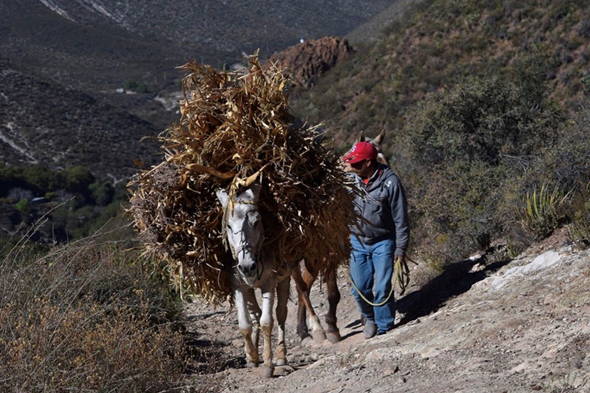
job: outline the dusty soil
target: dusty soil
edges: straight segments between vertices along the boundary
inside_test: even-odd
[[[315,343],[311,340],[299,341],[295,331],[295,300],[290,303],[290,315],[288,320],[289,366],[277,368],[275,378],[263,379],[256,369],[245,369],[242,347],[233,310],[211,309],[196,302],[187,306],[188,328],[198,334],[197,344],[224,353],[216,362],[206,359],[196,371],[209,373],[216,381],[211,389],[226,392],[294,392],[303,390],[307,393],[334,392],[507,392],[590,392],[590,251],[575,251],[558,236],[529,249],[512,261],[492,257],[470,260],[458,263],[420,288],[416,288],[398,300],[398,326],[388,334],[364,340],[355,304],[350,294],[350,287],[343,271],[339,278],[343,299],[337,312],[343,340],[335,345]],[[326,311],[325,293],[317,286],[313,293],[313,300],[322,314]],[[195,375],[193,381],[202,381],[202,377]]]

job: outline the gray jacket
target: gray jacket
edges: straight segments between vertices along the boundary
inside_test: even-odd
[[[384,165],[379,165],[375,173],[366,186],[359,177],[355,176],[358,187],[363,195],[357,195],[354,201],[355,208],[361,218],[351,229],[352,233],[358,237],[361,242],[368,244],[373,244],[384,239],[395,239],[395,256],[404,255],[408,244],[409,236],[409,229],[406,198],[404,190],[398,177],[390,168]]]

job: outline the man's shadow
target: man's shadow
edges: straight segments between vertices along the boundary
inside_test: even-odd
[[[396,310],[404,315],[404,316],[398,324],[400,326],[432,313],[445,304],[449,299],[466,292],[476,283],[488,277],[491,273],[496,271],[510,262],[511,260],[507,258],[487,265],[482,270],[471,272],[472,268],[482,261],[476,261],[466,260],[448,265],[441,274],[433,279],[421,288],[414,292],[410,293],[396,301]]]

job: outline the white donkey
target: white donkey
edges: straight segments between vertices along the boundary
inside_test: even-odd
[[[257,366],[259,362],[258,347],[259,327],[262,332],[264,343],[263,358],[264,364],[263,375],[271,378],[274,369],[271,336],[273,328],[273,318],[272,311],[276,292],[276,318],[278,325],[278,338],[275,365],[286,365],[285,322],[286,321],[291,269],[285,266],[283,271],[274,270],[272,251],[262,249],[264,237],[261,215],[258,210],[258,201],[260,186],[252,183],[256,176],[252,176],[242,183],[242,188],[228,194],[225,190],[218,190],[216,194],[224,209],[225,239],[232,253],[236,265],[232,278],[235,306],[237,310],[239,328],[244,340],[247,363],[248,367]],[[260,309],[254,292],[254,288],[260,288],[262,297],[262,304]]]

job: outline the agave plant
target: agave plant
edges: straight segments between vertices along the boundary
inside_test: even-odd
[[[525,207],[521,223],[526,230],[533,234],[536,238],[541,239],[547,236],[558,227],[564,215],[563,208],[570,196],[572,192],[564,192],[558,185],[550,186],[545,183],[539,188],[537,188],[531,193],[527,193],[525,199]]]

